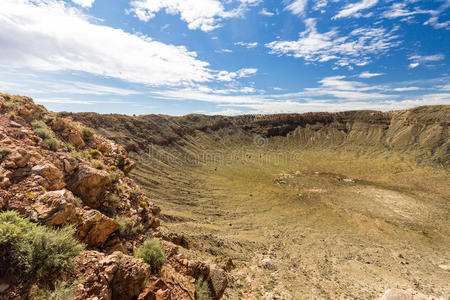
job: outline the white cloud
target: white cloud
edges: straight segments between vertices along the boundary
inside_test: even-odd
[[[306,8],[308,0],[295,0],[285,7],[285,10],[289,10],[290,11],[294,14],[299,15],[304,15]]]
[[[258,5],[261,0],[240,0],[240,4],[237,8],[227,11],[221,1],[217,0],[135,0],[130,2],[131,8],[127,11],[133,13],[139,20],[147,22],[163,9],[167,14],[180,15],[180,18],[188,24],[188,28],[192,30],[199,29],[206,32],[211,31],[221,26],[220,22],[224,19],[242,16],[248,6]]]
[[[378,3],[378,0],[362,0],[362,1],[346,5],[337,15],[332,18],[335,19],[352,16],[357,17],[361,16],[360,11],[363,10],[370,8],[374,6]]]
[[[431,62],[434,62],[439,61],[445,59],[445,55],[441,54],[438,54],[434,55],[424,56],[416,55],[410,56],[409,59],[410,60],[413,62],[409,64],[409,68],[412,69],[417,67],[422,64],[426,64],[425,65]]]
[[[421,88],[417,87],[403,87],[399,88],[395,88],[391,90],[393,91],[398,92],[403,92],[414,91],[421,90]]]
[[[214,79],[214,72],[208,69],[208,63],[197,59],[195,52],[190,52],[183,46],[170,45],[155,41],[148,37],[130,34],[118,29],[89,23],[89,18],[76,9],[66,6],[62,1],[50,0],[37,4],[33,1],[2,0],[0,16],[0,64],[8,67],[25,67],[37,70],[54,71],[81,71],[97,75],[116,78],[132,82],[154,85],[169,85],[190,84],[194,82],[206,82]]]
[[[262,15],[266,16],[271,17],[275,15],[275,13],[269,11],[265,8],[264,8],[258,13],[261,15]]]
[[[236,42],[235,45],[242,46],[248,48],[248,49],[253,48],[258,46],[258,43],[256,42]]]
[[[92,7],[92,6],[95,1],[96,0],[72,0],[72,2],[86,8],[88,8]]]
[[[395,30],[388,31],[383,28],[363,28],[355,29],[346,36],[340,36],[338,31],[334,29],[324,33],[320,33],[317,31],[315,19],[305,19],[306,26],[306,30],[300,33],[300,38],[296,41],[274,41],[265,45],[267,47],[271,49],[271,54],[285,55],[292,56],[296,58],[302,58],[306,61],[311,62],[326,62],[331,60],[335,60],[337,66],[363,65],[367,64],[370,59],[369,55],[375,55],[383,53],[400,44],[397,40],[398,36],[394,35]]]
[[[222,81],[232,81],[239,78],[242,78],[251,76],[257,73],[258,69],[254,68],[243,68],[235,72],[221,71],[216,75],[217,80]]]
[[[380,76],[385,74],[383,73],[372,73],[365,71],[367,72],[363,72],[358,76],[361,78],[370,78]]]

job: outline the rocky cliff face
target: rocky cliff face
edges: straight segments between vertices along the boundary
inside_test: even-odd
[[[137,248],[148,237],[163,237],[158,227],[160,223],[158,216],[160,209],[140,191],[138,185],[127,176],[136,164],[128,158],[126,149],[114,142],[97,135],[83,125],[48,111],[42,106],[34,104],[31,98],[0,94],[0,211],[14,210],[36,223],[55,228],[70,225],[76,228],[76,238],[88,247],[76,259],[76,267],[73,274],[64,274],[65,277],[79,280],[77,299],[194,299],[196,280],[206,278],[213,289],[218,278],[210,276],[210,266],[203,262],[187,259],[179,252],[179,246],[167,241],[163,242],[167,263],[159,270],[154,270],[141,259],[133,256]],[[0,299],[28,298],[30,294],[29,284],[24,284],[20,278],[0,278],[2,285]],[[225,282],[221,288],[226,287],[226,275],[221,273],[219,279]],[[223,289],[215,295],[220,299]]]
[[[418,161],[423,161],[436,163],[449,167],[449,140],[450,106],[426,106],[407,110],[390,112],[358,111],[335,113],[319,113],[264,115],[249,115],[233,117],[219,116],[189,115],[182,117],[173,117],[161,115],[149,115],[134,117],[119,115],[102,115],[91,113],[61,114],[95,128],[100,133],[125,146],[130,151],[148,151],[148,145],[169,147],[175,152],[195,149],[195,141],[201,140],[205,143],[214,143],[221,142],[225,139],[235,138],[243,142],[253,142],[253,138],[256,134],[266,138],[286,137],[291,143],[299,147],[332,146],[374,146],[382,149],[413,153]]]

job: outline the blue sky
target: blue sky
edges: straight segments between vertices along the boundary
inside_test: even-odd
[[[0,91],[31,96],[38,102],[55,111],[94,111],[102,113],[145,114],[155,113],[182,115],[190,113],[220,114],[273,113],[372,109],[381,110],[403,109],[420,105],[450,104],[450,0],[291,0],[281,1],[259,0],[0,0]]]

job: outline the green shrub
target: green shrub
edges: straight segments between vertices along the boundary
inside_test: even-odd
[[[44,140],[45,143],[50,149],[54,151],[58,150],[59,146],[59,142],[56,138],[52,137],[50,138],[48,138]]]
[[[32,127],[35,129],[41,128],[43,129],[47,129],[47,125],[42,121],[38,120],[35,120],[31,122]]]
[[[37,197],[35,193],[31,191],[27,194],[27,197],[29,200],[33,200]]]
[[[74,196],[74,205],[77,207],[81,207],[83,206],[83,202],[81,198],[77,196]]]
[[[75,149],[75,148],[72,144],[68,143],[66,143],[66,147],[69,152],[73,152]]]
[[[77,281],[70,283],[63,281],[58,281],[53,289],[48,288],[39,290],[37,295],[34,296],[33,299],[40,300],[45,300],[49,299],[54,300],[69,300],[74,298],[78,295],[77,288],[78,283]]]
[[[85,128],[85,127],[81,129],[83,139],[85,142],[89,142],[94,137],[94,133],[92,129],[88,128]]]
[[[195,299],[198,300],[208,300],[212,299],[209,288],[208,281],[203,278],[205,277],[199,277],[195,285]]]
[[[67,227],[60,229],[54,229],[44,226],[37,225],[21,217],[15,211],[7,211],[0,213],[0,261],[3,266],[9,266],[8,270],[12,271],[17,276],[29,276],[38,279],[46,278],[49,276],[57,276],[66,269],[73,267],[72,258],[85,248],[73,236],[76,230],[71,227]]]
[[[145,241],[143,245],[138,248],[136,256],[143,259],[147,263],[154,269],[158,269],[165,263],[166,259],[162,244],[160,240],[153,238],[154,239],[149,239]]]
[[[118,195],[114,194],[109,194],[108,196],[107,194],[106,200],[109,205],[113,206],[117,206],[118,202],[119,204],[120,199]]]
[[[74,158],[80,161],[81,160],[83,155],[81,154],[83,153],[77,152],[71,152],[70,155]]]
[[[144,226],[141,224],[135,226],[130,218],[124,217],[115,217],[114,219],[119,223],[120,227],[118,231],[119,236],[125,238],[133,238],[140,234],[144,232]]]
[[[138,198],[141,194],[140,190],[136,188],[130,190],[130,195],[131,199],[135,200],[139,199]]]
[[[101,170],[105,168],[104,164],[100,161],[99,160],[95,160],[93,161],[92,162],[93,166],[97,169]]]
[[[90,154],[93,158],[98,158],[101,154],[101,153],[99,150],[95,149],[91,149]]]
[[[47,128],[46,127],[44,128],[36,128],[34,131],[35,134],[41,138],[45,140],[53,137],[53,133]]]

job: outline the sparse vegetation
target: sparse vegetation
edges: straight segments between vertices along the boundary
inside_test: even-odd
[[[43,129],[47,129],[47,126],[43,121],[39,120],[35,120],[31,122],[31,124],[34,130],[35,129],[39,129],[39,128]]]
[[[65,144],[68,151],[71,152],[75,151],[75,147],[71,144],[69,143],[67,143]]]
[[[202,276],[198,278],[195,285],[195,299],[198,300],[209,300],[214,299],[211,297],[211,293],[209,288],[208,281]]]
[[[91,157],[95,158],[96,159],[101,156],[101,152],[99,150],[95,149],[91,149],[90,152]]]
[[[59,146],[59,142],[56,138],[52,137],[45,139],[44,141],[47,146],[52,150],[54,151],[58,150]]]
[[[149,239],[145,241],[143,245],[138,248],[136,255],[137,257],[141,258],[152,267],[153,270],[158,269],[165,263],[166,259],[161,241],[158,239],[152,238],[154,239]]]
[[[81,207],[83,206],[83,202],[81,198],[77,196],[74,196],[74,205],[77,207]]]
[[[101,170],[102,170],[106,167],[105,166],[100,160],[94,160],[93,159],[92,164],[94,167],[95,168]]]
[[[94,135],[94,134],[93,130],[89,128],[83,127],[81,130],[82,136],[84,141],[87,142],[91,141],[93,139]]]
[[[34,132],[36,135],[45,140],[53,137],[53,133],[47,128],[41,128],[39,127],[35,129]]]
[[[77,296],[77,287],[78,283],[77,281],[70,283],[66,281],[58,281],[53,288],[49,288],[39,289],[38,293],[32,299],[39,300],[49,300],[47,299],[56,300],[71,300]]]
[[[32,223],[27,219],[20,217],[17,212],[13,211],[0,212],[0,259],[2,266],[10,266],[5,272],[12,272],[19,276],[28,276],[39,279],[51,276],[56,276],[67,269],[73,267],[72,260],[84,247],[73,237],[75,229],[71,227],[67,227],[60,229],[54,229]]]
[[[138,235],[144,232],[144,228],[142,224],[134,225],[133,221],[129,218],[125,217],[115,217],[115,220],[119,223],[120,227],[118,231],[118,234],[122,237],[127,238],[129,239],[134,238]]]

